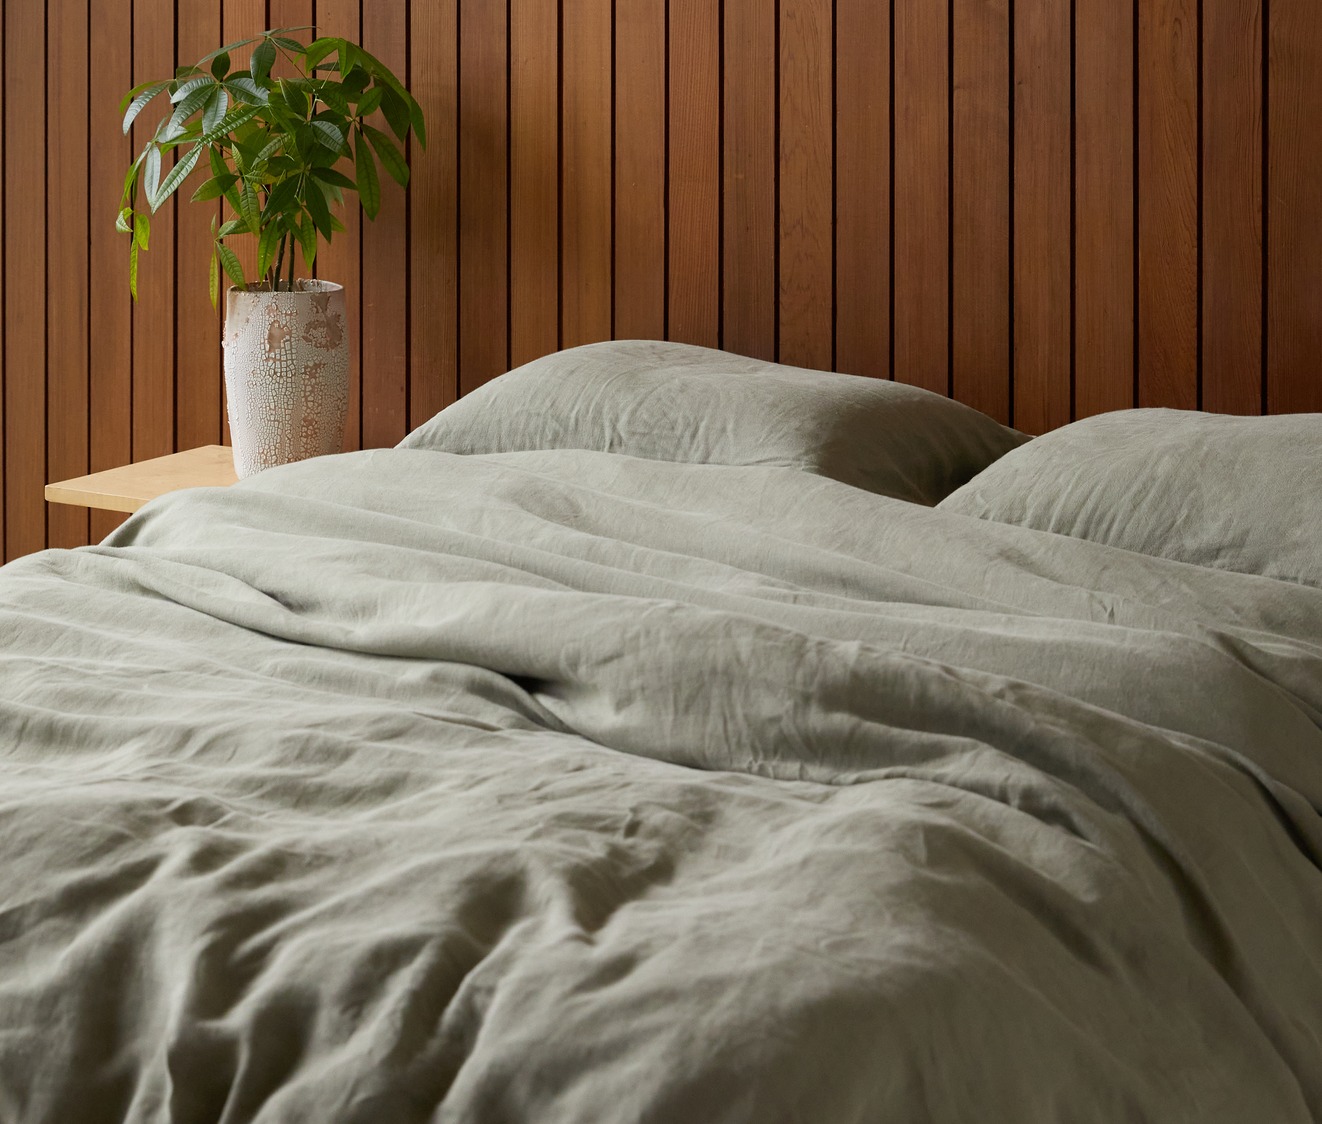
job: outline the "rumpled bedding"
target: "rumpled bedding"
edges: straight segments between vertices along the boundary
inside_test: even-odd
[[[231,489],[177,493],[149,505],[102,546],[27,557],[0,570],[0,1114],[3,1122],[746,1122],[1004,1121],[1303,1122],[1322,1118],[1322,589],[1196,566],[891,500],[793,469],[661,463],[581,450],[474,456],[392,449],[275,468]]]

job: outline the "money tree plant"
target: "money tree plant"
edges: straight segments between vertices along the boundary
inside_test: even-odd
[[[425,123],[419,105],[386,65],[346,38],[319,37],[304,45],[292,36],[309,28],[280,28],[222,47],[193,65],[178,69],[173,78],[137,85],[122,100],[124,133],[159,95],[168,94],[170,108],[126,174],[116,228],[131,235],[129,280],[136,301],[139,252],[149,246],[150,218],[197,170],[206,176],[191,196],[194,201],[224,200],[222,221],[212,220],[213,248],[210,263],[210,291],[213,307],[218,301],[221,270],[239,288],[292,289],[299,255],[310,273],[320,241],[346,229],[334,213],[348,191],[356,191],[367,218],[375,219],[381,203],[379,166],[401,186],[407,185],[410,170],[400,147],[411,131],[425,148]],[[228,241],[238,235],[257,239],[257,277],[250,283]],[[231,52],[253,45],[249,66],[232,71]],[[283,58],[292,76],[273,76],[279,58]],[[368,123],[378,111],[387,129]]]

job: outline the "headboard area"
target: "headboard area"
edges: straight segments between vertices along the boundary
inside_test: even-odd
[[[405,78],[428,114],[429,147],[411,149],[412,189],[388,196],[374,225],[355,218],[319,260],[320,274],[347,284],[355,350],[347,447],[392,444],[447,403],[511,367],[560,348],[607,338],[670,338],[810,367],[891,377],[947,393],[1031,434],[1109,409],[1158,404],[1239,413],[1322,411],[1322,6],[1315,0],[371,0],[124,0],[92,5],[4,1],[4,442],[0,481],[4,554],[87,541],[107,528],[77,509],[45,509],[42,482],[224,439],[217,322],[207,300],[208,235],[200,204],[171,202],[141,263],[137,306],[126,295],[127,244],[112,228],[123,172],[142,137],[119,135],[118,93],[264,26],[318,24],[325,33],[353,35]]]

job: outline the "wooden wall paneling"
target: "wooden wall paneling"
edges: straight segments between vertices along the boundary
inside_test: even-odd
[[[560,247],[559,122],[560,118],[559,17],[557,6],[540,0],[510,0],[510,30],[510,365],[517,366],[558,349],[560,337]],[[579,34],[576,26],[573,41],[574,61],[581,64]],[[573,13],[566,11],[566,25],[583,17],[582,5]],[[599,73],[590,85],[599,93]],[[575,87],[575,97],[583,95],[581,84]],[[606,55],[608,96],[609,44]],[[604,200],[609,211],[609,186]],[[605,296],[609,318],[609,290]],[[609,265],[604,272],[609,287]],[[609,111],[603,117],[609,129]],[[571,48],[566,42],[567,63]],[[585,264],[575,258],[576,268]]]
[[[624,339],[659,339],[665,336],[666,312],[666,0],[633,0],[615,5],[615,182],[614,337]]]
[[[1014,246],[1013,322],[1014,326],[1013,426],[1036,435],[1071,421],[1071,151],[1073,122],[1071,112],[1071,5],[1052,0],[1017,0],[1015,5],[1014,182],[1013,188]]]
[[[459,24],[459,192],[460,286],[459,373],[461,393],[467,393],[508,369],[507,264],[507,31],[505,6],[488,0],[461,0]]]
[[[1134,405],[1135,272],[1134,91],[1134,33],[1132,5],[1111,0],[1075,0],[1075,274],[1074,413],[1077,418]]]
[[[4,85],[5,194],[4,199],[5,257],[4,411],[5,435],[5,544],[9,559],[44,547],[46,540],[46,510],[42,495],[46,465],[46,406],[43,379],[46,367],[46,226],[49,216],[46,203],[45,104],[40,94],[45,84],[45,15],[39,3],[12,6],[6,11]]]
[[[945,394],[949,388],[949,221],[950,187],[949,164],[949,29],[947,4],[921,0],[893,0],[894,172],[893,284],[894,317],[892,329],[893,378]]]
[[[835,161],[836,239],[836,369],[851,373],[881,377],[889,377],[890,329],[890,22],[878,14],[874,0],[837,0],[835,47],[836,69],[836,150]]]
[[[668,338],[709,347],[720,347],[721,208],[720,203],[720,59],[721,31],[718,6],[703,0],[669,0],[669,191]]]
[[[1011,352],[1010,259],[1010,42],[1012,33],[1008,0],[952,0],[953,75],[951,201],[952,210],[951,345],[951,386],[955,397],[1006,424],[1010,419]]]
[[[176,195],[152,216],[150,250],[139,258],[138,301],[134,308],[132,449],[135,462],[167,454],[175,449],[174,418],[174,336],[176,315],[174,294]],[[134,83],[170,77],[175,69],[173,0],[134,0],[134,50],[133,55]],[[163,96],[141,113],[131,131],[137,151],[149,140],[167,107]],[[173,154],[162,159],[162,179],[174,163]],[[147,208],[144,188],[139,195],[139,208]]]
[[[1146,0],[1140,5],[1138,97],[1139,115],[1138,193],[1139,197],[1138,405],[1194,409],[1198,403],[1198,54],[1198,0]]]
[[[347,451],[362,448],[362,324],[361,243],[363,222],[361,208],[356,192],[347,195],[339,216],[347,229],[319,247],[314,271],[319,278],[342,285],[344,289],[348,335],[350,340],[349,400],[346,417],[344,446]],[[361,17],[360,0],[317,0],[315,12],[318,35],[350,38],[357,42],[361,41]],[[429,11],[439,8],[439,3],[419,6]],[[226,38],[231,38],[227,25]]]
[[[1263,0],[1216,0],[1203,8],[1203,53],[1202,356],[1201,376],[1202,408],[1213,412],[1253,414],[1261,413],[1262,314],[1263,156],[1262,102]]]
[[[89,468],[98,471],[127,463],[131,456],[131,301],[127,282],[129,238],[113,229],[124,175],[136,153],[120,128],[119,96],[92,96],[88,105],[89,199],[88,214],[88,304],[95,342],[89,354]],[[122,93],[132,86],[132,24],[124,4],[96,3],[89,5],[89,35],[96,48],[89,53],[89,89]],[[94,511],[89,515],[92,540],[104,539],[124,518],[116,513]]]
[[[409,244],[407,194],[381,168],[381,207],[377,219],[362,226],[361,356],[362,438],[364,447],[393,447],[408,431],[408,316]],[[373,0],[363,6],[363,47],[382,61],[407,84],[407,0]],[[374,127],[390,134],[384,117],[377,113]]]
[[[1318,124],[1322,119],[1322,7],[1313,0],[1271,0],[1269,20],[1268,121],[1268,265],[1267,294],[1269,323],[1266,399],[1267,412],[1322,411],[1322,377],[1319,373],[1319,357],[1322,353],[1322,233],[1322,177],[1319,173]]]
[[[410,371],[409,428],[418,426],[458,397],[456,340],[457,318],[457,199],[456,176],[457,146],[457,0],[437,0],[412,6],[411,90],[424,112],[428,135],[426,150],[411,138],[411,198]]]
[[[47,231],[49,270],[47,321],[47,480],[60,480],[88,472],[88,292],[87,251],[88,223],[88,11],[83,4],[57,4],[48,11],[47,62],[47,157],[50,189]],[[88,542],[89,525],[87,510],[63,505],[51,505],[48,512],[48,546],[75,547]]]
[[[561,276],[562,319],[562,346],[569,347],[610,338],[612,329],[612,133],[611,129],[613,25],[611,0],[563,0],[563,98],[561,106],[563,149],[563,189],[560,196],[562,241]]]
[[[780,0],[780,141],[779,164],[780,192],[779,361],[800,366],[831,369],[834,357],[834,241],[833,58],[834,42],[832,0]]]
[[[178,194],[184,202],[178,212],[175,290],[175,402],[177,446],[182,450],[219,442],[222,435],[222,391],[220,325],[224,308],[212,309],[209,293],[209,268],[212,244],[210,219],[220,217],[220,203],[194,203],[189,200],[195,188],[211,173],[196,170]],[[215,0],[178,0],[177,54],[180,65],[190,65],[223,44],[219,5]]]

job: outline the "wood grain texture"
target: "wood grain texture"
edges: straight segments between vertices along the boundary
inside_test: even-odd
[[[133,159],[129,139],[122,135],[117,97],[91,98],[88,104],[89,182],[87,269],[89,314],[96,341],[89,354],[89,467],[95,471],[126,463],[131,458],[131,305],[127,281],[128,239],[113,228],[125,170]],[[131,24],[120,5],[106,3],[89,6],[89,37],[99,48],[89,54],[89,89],[125,91],[131,87]],[[121,521],[119,517],[98,512],[91,515],[91,541],[103,539]],[[58,418],[48,423],[59,426]]]
[[[350,353],[349,376],[349,401],[346,415],[345,450],[362,448],[362,368],[361,364],[362,336],[361,272],[362,212],[356,198],[350,197],[338,214],[347,229],[319,248],[314,271],[319,278],[342,285],[344,289]],[[360,0],[316,0],[316,18],[320,35],[349,37],[358,42],[361,38],[361,17]]]
[[[632,0],[616,5],[615,30],[616,72],[615,111],[615,313],[614,334],[619,338],[661,339],[666,333],[666,0]]]
[[[1217,0],[1203,5],[1203,76],[1202,367],[1202,408],[1219,413],[1254,414],[1261,413],[1263,184],[1262,73],[1263,0]]]
[[[538,0],[510,0],[510,362],[513,367],[558,350],[560,338],[560,276],[559,23],[557,7]],[[575,10],[574,52],[581,46],[577,23],[583,13]],[[569,199],[566,208],[581,222],[578,202]],[[609,266],[605,267],[607,312],[609,318]],[[571,269],[580,270],[584,264],[576,255]],[[578,97],[585,92],[577,84],[571,96]],[[599,126],[604,118],[598,109],[594,122]],[[577,184],[577,167],[571,181]],[[609,74],[605,92],[609,96]],[[576,302],[574,316],[581,311]]]
[[[376,220],[362,227],[361,330],[362,439],[365,447],[394,446],[408,432],[408,295],[409,273],[408,196],[382,169],[381,208]],[[363,7],[363,46],[399,76],[407,75],[407,0],[374,0]],[[377,114],[373,126],[389,133],[384,117]]]
[[[780,200],[779,361],[798,366],[831,369],[834,358],[833,101],[833,21],[831,0],[782,0],[780,35]]]
[[[612,337],[612,193],[611,66],[613,33],[611,0],[563,0],[562,187],[560,198],[562,242],[561,275],[561,344],[566,348]]]
[[[951,197],[952,209],[951,386],[955,397],[1006,424],[1010,419],[1010,214],[1010,21],[1008,0],[953,0],[953,157]]]
[[[718,7],[704,0],[669,0],[669,254],[668,339],[711,347],[720,346],[720,184],[720,28]]]
[[[457,48],[457,0],[436,0],[412,6],[412,43],[410,87],[425,114],[429,139],[425,151],[411,139],[411,199],[410,370],[410,429],[417,426],[457,399],[459,393],[457,358],[458,263],[457,122],[458,65]]]
[[[836,369],[850,373],[880,377],[889,376],[890,330],[890,132],[889,105],[890,63],[889,21],[878,17],[873,0],[837,0],[835,47],[836,69],[836,154],[835,159],[836,245]]]
[[[41,497],[46,461],[46,390],[38,374],[46,369],[47,253],[45,234],[47,220],[44,100],[31,94],[45,87],[46,53],[44,12],[38,4],[7,8],[5,25],[4,128],[6,147],[4,213],[6,263],[4,352],[5,356],[4,414],[5,434],[5,542],[10,559],[43,547],[46,541],[46,509]]]
[[[950,373],[949,338],[949,228],[950,212],[949,109],[949,27],[947,6],[924,0],[894,0],[894,219],[893,272],[894,279],[893,378],[943,394],[948,392]]]
[[[220,217],[220,203],[189,203],[178,211],[175,289],[175,402],[177,447],[183,450],[221,440],[223,400],[220,336],[221,312],[211,306],[209,294],[209,267],[212,250],[211,219]],[[178,0],[177,51],[181,64],[188,65],[214,50],[222,33],[219,7],[214,0]],[[181,189],[181,197],[186,201],[207,173],[195,172],[189,185]]]
[[[88,12],[84,5],[58,5],[49,12],[47,44],[47,158],[50,187],[48,229],[58,230],[59,238],[49,238],[46,413],[57,422],[47,425],[47,467],[48,479],[87,473],[89,417],[88,386],[89,328],[87,255],[88,217],[88,145],[87,86]],[[48,544],[60,548],[85,544],[89,531],[87,512],[74,508],[51,508],[48,513]]]
[[[1318,154],[1318,125],[1322,118],[1322,7],[1311,0],[1272,0],[1270,7],[1268,190],[1269,272],[1267,282],[1269,328],[1266,391],[1266,412],[1322,411],[1322,378],[1319,374],[1319,358],[1322,354],[1322,231],[1322,176]]]
[[[508,369],[507,181],[506,14],[504,6],[481,0],[461,0],[459,24],[459,214],[460,266],[459,309],[459,391],[465,394]]]
[[[1075,294],[1074,387],[1076,418],[1133,406],[1135,308],[1134,32],[1132,6],[1110,0],[1075,0]]]
[[[1139,198],[1138,405],[1194,409],[1198,400],[1198,0],[1147,0],[1139,6]]]
[[[1015,7],[1015,39],[1014,264],[1013,319],[1014,326],[1013,425],[1025,433],[1040,434],[1071,421],[1071,147],[1072,143],[1070,7],[1055,0],[1017,0]]]

